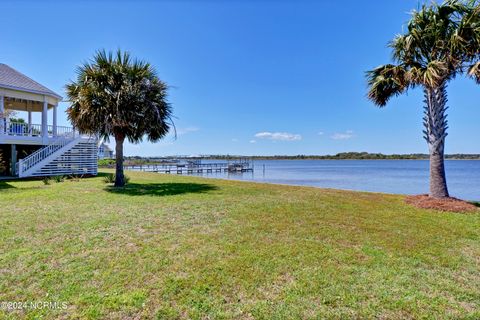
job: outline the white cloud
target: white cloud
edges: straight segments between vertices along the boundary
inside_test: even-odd
[[[195,127],[188,127],[184,128],[178,128],[176,131],[178,136],[183,135],[193,132],[199,131],[199,128]]]
[[[277,141],[297,141],[302,139],[302,136],[299,134],[295,134],[284,132],[260,132],[256,134],[255,133],[255,137],[261,139],[267,139]]]
[[[350,139],[354,137],[354,134],[352,130],[347,130],[346,132],[340,133],[334,133],[331,137],[332,139],[337,140],[346,140]]]
[[[324,132],[320,132],[322,131],[318,132],[318,135],[324,135]]]
[[[250,140],[249,142],[253,144],[254,143],[256,143],[256,140]]]

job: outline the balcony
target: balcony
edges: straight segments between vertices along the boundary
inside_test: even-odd
[[[53,139],[64,136],[68,136],[72,137],[75,133],[72,127],[52,125],[43,126],[40,124],[35,124],[20,122],[13,122],[0,118],[0,144],[22,144],[45,145],[49,143]],[[46,127],[46,131],[44,131],[43,127]]]

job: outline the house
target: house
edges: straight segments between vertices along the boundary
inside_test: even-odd
[[[23,74],[5,64],[0,64],[0,176],[12,176],[23,177],[80,174],[97,175],[97,138],[80,134],[72,127],[60,126],[57,123],[58,104],[62,100],[61,96]],[[11,119],[9,115],[13,112],[24,114],[27,120]],[[32,122],[32,117],[36,114],[41,117],[40,125]]]
[[[114,154],[112,149],[106,144],[103,142],[99,145],[98,150],[98,158],[101,159],[110,159],[114,158]]]

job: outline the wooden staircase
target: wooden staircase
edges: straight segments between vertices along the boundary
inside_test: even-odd
[[[83,135],[76,135],[74,131],[71,135],[65,135],[54,140],[49,144],[31,154],[17,163],[16,168],[16,172],[20,178],[26,177],[45,176],[68,175],[96,175],[98,167],[97,162],[97,138]]]

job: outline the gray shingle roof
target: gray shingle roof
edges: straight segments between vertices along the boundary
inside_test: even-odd
[[[24,91],[46,95],[56,97],[54,98],[62,99],[62,97],[51,90],[42,85],[16,70],[5,64],[0,63],[0,87]]]

